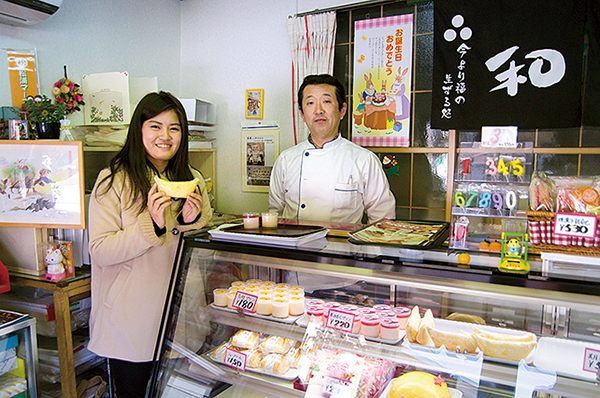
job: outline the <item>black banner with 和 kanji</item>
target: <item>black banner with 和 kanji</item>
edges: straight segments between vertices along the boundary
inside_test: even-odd
[[[479,129],[483,126],[499,126],[514,125],[521,129],[577,127],[581,125],[582,105],[582,67],[586,10],[586,0],[530,0],[526,1],[508,0],[483,1],[477,0],[444,0],[434,2],[434,63],[431,126],[440,129]]]

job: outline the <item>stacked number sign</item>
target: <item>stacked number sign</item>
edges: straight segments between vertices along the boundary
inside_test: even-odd
[[[480,241],[501,241],[501,232],[526,232],[527,219],[526,212],[528,205],[528,190],[533,167],[533,152],[531,143],[519,143],[517,148],[482,148],[478,142],[462,142],[457,157],[452,204],[451,229],[449,243],[450,249],[478,250]]]

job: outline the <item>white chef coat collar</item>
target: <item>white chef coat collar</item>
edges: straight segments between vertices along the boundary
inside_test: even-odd
[[[308,138],[309,147],[311,147],[315,149],[327,149],[334,146],[338,145],[341,141],[341,135],[342,134],[338,133],[338,136],[334,139],[325,143],[324,143],[322,148],[317,148],[315,144],[313,143],[310,134]]]

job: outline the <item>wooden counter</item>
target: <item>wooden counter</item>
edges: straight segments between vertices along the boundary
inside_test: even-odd
[[[56,333],[58,346],[59,361],[62,393],[62,397],[67,398],[77,398],[76,387],[76,378],[73,354],[73,349],[72,332],[70,314],[70,303],[90,296],[90,292],[91,288],[90,283],[91,278],[89,274],[55,282],[51,282],[20,274],[18,275],[10,274],[10,283],[14,284],[44,289],[52,291],[55,310]]]

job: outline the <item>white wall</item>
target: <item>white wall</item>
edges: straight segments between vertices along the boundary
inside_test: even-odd
[[[265,193],[249,193],[241,191],[242,168],[240,123],[253,120],[244,118],[246,88],[261,88],[265,90],[264,120],[278,122],[281,130],[280,151],[293,145],[291,98],[291,59],[287,27],[288,16],[295,14],[303,0],[217,0],[104,0],[100,1],[64,0],[58,12],[46,20],[30,27],[16,27],[0,24],[0,48],[37,49],[41,92],[51,97],[52,84],[62,76],[64,63],[68,66],[69,76],[79,82],[84,74],[127,70],[133,77],[156,76],[160,88],[182,97],[196,97],[217,103],[218,130],[213,134],[217,139],[217,209],[227,213],[239,213],[251,210],[267,210],[269,196]],[[11,100],[7,66],[0,68],[0,105],[11,105]],[[74,125],[83,123],[80,113],[71,119]]]
[[[195,96],[216,103],[218,130],[210,135],[217,137],[217,209],[222,212],[238,214],[247,211],[262,211],[268,209],[268,193],[242,193],[241,122],[256,122],[256,119],[245,119],[245,89],[264,88],[264,121],[278,121],[280,128],[280,150],[293,145],[291,98],[291,57],[287,29],[287,17],[295,13],[295,0],[252,0],[241,2],[237,0],[202,1],[184,0],[182,4],[181,96]]]
[[[133,1],[111,0],[94,1],[64,0],[58,11],[46,20],[37,24],[25,27],[17,27],[0,24],[0,48],[27,49],[37,48],[40,92],[52,98],[51,91],[53,83],[63,76],[63,65],[67,65],[69,77],[80,83],[82,75],[103,72],[127,71],[134,77],[158,76],[159,88],[176,93],[180,88],[180,14],[181,2],[177,0],[155,0]],[[0,105],[12,105],[6,60],[0,63]],[[83,115],[79,111],[71,119],[73,124],[83,124]],[[5,52],[0,50],[0,56],[5,57]]]

